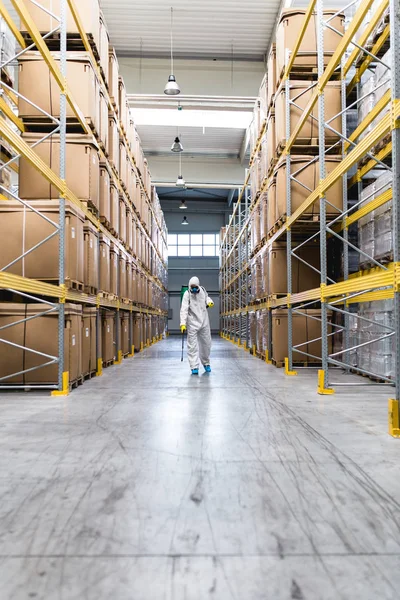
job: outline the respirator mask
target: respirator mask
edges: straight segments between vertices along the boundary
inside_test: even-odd
[[[200,288],[198,286],[194,286],[190,288],[191,293],[194,294],[198,294],[200,290]]]

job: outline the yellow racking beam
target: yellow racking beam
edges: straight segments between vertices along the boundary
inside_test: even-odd
[[[106,235],[120,250],[127,251],[120,242],[110,234],[110,233],[76,196],[72,192],[67,186],[65,182],[58,177],[26,142],[14,131],[11,128],[3,117],[0,117],[0,134],[18,153],[26,158],[32,165],[39,172],[58,190],[60,194],[80,209],[84,213],[86,218],[100,231]],[[149,276],[154,282],[160,284],[153,276]]]
[[[347,227],[356,222],[360,219],[389,201],[392,200],[393,194],[392,188],[381,194],[377,197],[358,210],[350,216],[346,218],[345,223]]]
[[[364,176],[375,167],[377,163],[374,159],[370,159],[367,163],[360,168],[357,172],[349,181],[349,187],[350,187],[360,181],[362,178]],[[392,143],[391,141],[386,145],[375,155],[378,160],[383,160],[392,153]]]
[[[316,0],[311,0],[308,6],[304,17],[302,26],[293,49],[291,53],[289,61],[284,73],[283,80],[284,82],[289,76],[292,68],[296,57],[305,34],[307,28],[311,18],[313,14],[316,3]]]
[[[14,123],[19,130],[19,131],[24,132],[25,128],[24,124],[18,116],[14,113],[12,109],[2,97],[0,97],[0,110],[5,114],[8,119]]]
[[[27,28],[37,48],[40,52],[62,93],[65,93],[67,101],[85,132],[89,135],[91,135],[91,130],[78,106],[73,99],[68,87],[66,79],[63,76],[40,33],[37,27],[25,5],[23,0],[11,0],[14,7]]]
[[[287,229],[296,222],[301,215],[309,208],[328,190],[353,166],[381,139],[390,131],[392,122],[392,117],[389,112],[383,118],[374,128],[371,132],[362,139],[354,148],[325,179],[321,181],[319,185],[293,214],[286,222],[284,227]],[[396,104],[393,108],[393,115],[395,119],[398,118],[399,108]]]
[[[347,86],[347,96],[351,93],[356,85],[360,80],[362,75],[367,69],[374,59],[371,55],[367,55],[360,67],[357,68],[356,72],[351,81]],[[390,33],[390,24],[387,24],[384,30],[375,43],[371,50],[371,54],[376,56],[383,46],[389,37]]]
[[[364,47],[368,40],[370,36],[374,31],[381,20],[385,11],[389,5],[389,0],[383,0],[372,16],[371,20],[364,30],[357,42],[359,45]],[[362,51],[358,48],[356,46],[348,58],[343,68],[343,77],[345,77],[350,69],[356,62],[358,57]]]
[[[23,50],[27,47],[24,39],[10,14],[6,8],[3,1],[0,0],[0,14],[6,23],[8,27]]]
[[[359,137],[367,128],[379,115],[386,106],[390,103],[391,99],[391,90],[389,89],[380,99],[375,105],[373,109],[369,113],[365,119],[359,124],[352,134],[348,138],[351,142],[355,142]],[[350,146],[353,146],[349,142],[345,142],[345,150],[347,151]]]
[[[110,112],[115,112],[111,100],[108,90],[106,86],[100,69],[95,58],[83,24],[76,6],[75,0],[67,0],[71,13],[74,19],[86,51],[92,60],[92,63],[97,75],[100,84],[103,83],[102,88],[103,93],[107,101]],[[126,149],[130,159],[134,167],[137,178],[142,191],[145,195],[150,209],[159,229],[164,239],[164,236],[162,229],[155,214],[149,197],[145,188],[141,177],[138,171],[135,159],[131,152],[125,133],[121,127],[119,118],[117,119],[117,123],[119,134],[126,142]],[[150,239],[150,237],[147,232],[146,233]]]
[[[305,124],[324,89],[332,76],[348,46],[358,30],[374,0],[363,0],[356,12],[347,30],[341,39],[335,51],[318,82],[317,88],[313,93],[293,131],[287,143],[283,153],[284,155],[289,153],[297,138],[301,130]]]

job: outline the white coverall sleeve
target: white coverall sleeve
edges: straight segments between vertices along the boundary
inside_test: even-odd
[[[189,306],[189,293],[190,292],[186,291],[183,296],[181,308],[180,313],[180,323],[181,327],[183,325],[187,326],[187,322]]]

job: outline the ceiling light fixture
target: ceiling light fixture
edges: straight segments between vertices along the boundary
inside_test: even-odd
[[[180,137],[176,137],[172,146],[171,147],[171,151],[176,153],[180,153],[183,152],[183,146],[179,138]]]
[[[187,206],[185,200],[183,200],[182,199],[181,204],[179,208],[182,209],[187,209]]]
[[[164,92],[167,95],[178,95],[181,91],[173,73],[174,72],[173,55],[173,9],[171,6],[171,22],[170,31],[171,53],[171,73],[168,79]]]
[[[181,225],[189,225],[189,223],[186,216],[184,216]]]
[[[180,173],[176,182],[176,186],[180,187],[184,187],[185,185],[185,181],[181,173],[182,173],[182,156],[180,152],[179,157],[179,173]]]

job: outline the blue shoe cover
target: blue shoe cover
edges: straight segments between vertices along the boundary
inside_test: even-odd
[[[205,372],[210,373],[211,373],[211,367],[210,365],[206,365],[204,366]]]
[[[197,375],[199,374],[199,370],[197,369],[192,369],[192,375]]]

